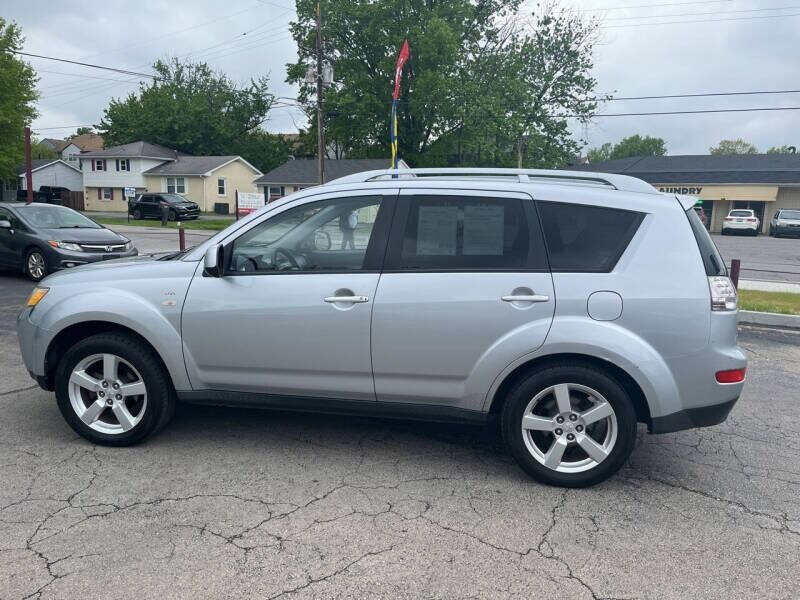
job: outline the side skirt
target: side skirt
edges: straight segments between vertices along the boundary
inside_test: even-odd
[[[364,401],[275,395],[249,392],[234,392],[214,390],[200,390],[198,391],[178,391],[177,396],[180,401],[193,404],[242,407],[265,409],[384,418],[456,423],[485,424],[488,419],[488,413],[468,410],[450,406]]]

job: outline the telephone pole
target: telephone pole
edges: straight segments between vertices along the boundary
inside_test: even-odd
[[[325,157],[325,147],[323,127],[323,55],[321,25],[321,0],[316,3],[316,75],[317,97],[317,141],[318,163],[318,176],[320,185],[324,183]]]

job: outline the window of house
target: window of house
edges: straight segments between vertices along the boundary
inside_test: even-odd
[[[94,170],[99,171],[105,171],[106,169],[106,161],[103,159],[95,159],[94,162]]]
[[[218,196],[226,196],[226,182],[225,178],[218,178],[217,181],[218,192]]]
[[[401,216],[402,230],[393,234],[388,261],[390,269],[472,270],[491,269],[546,269],[546,261],[538,227],[529,223],[522,200],[515,198],[442,195],[438,196],[417,196],[409,198],[405,216]]]
[[[167,193],[171,193],[186,194],[185,178],[181,177],[167,177],[166,180],[166,188]]]
[[[68,161],[72,162],[76,162],[78,159],[78,154],[76,153],[69,153],[68,156]]]
[[[113,189],[111,188],[101,188],[101,199],[104,200],[109,201],[113,200]]]
[[[634,236],[643,218],[644,214],[634,211],[577,204],[553,202],[537,202],[549,254],[551,269],[555,271],[578,272],[608,272],[612,270]]]
[[[276,199],[283,197],[285,194],[284,190],[284,186],[268,186],[267,202],[270,202]]]
[[[116,170],[119,171],[130,171],[130,163],[129,159],[117,159],[116,162]]]

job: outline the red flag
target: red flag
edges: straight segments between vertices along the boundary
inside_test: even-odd
[[[407,39],[405,39],[397,58],[394,82],[393,100],[397,100],[399,98],[400,90],[400,85],[402,74],[402,70],[405,63],[408,59],[410,55],[410,48]]]

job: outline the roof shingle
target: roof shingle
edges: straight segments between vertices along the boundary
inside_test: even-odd
[[[256,184],[274,184],[278,185],[287,184],[314,185],[319,184],[318,173],[318,163],[316,159],[293,159],[264,174],[255,181]],[[325,177],[326,181],[364,171],[383,169],[389,168],[389,159],[339,159],[339,160],[325,160]]]
[[[166,163],[145,171],[146,174],[192,175],[202,175],[240,157],[234,155],[226,156],[191,156],[181,155],[177,160]]]
[[[108,147],[108,148],[81,153],[81,157],[95,157],[99,158],[118,157],[138,157],[161,158],[165,160],[174,160],[183,153],[167,147],[144,141],[138,141],[131,143]]]

